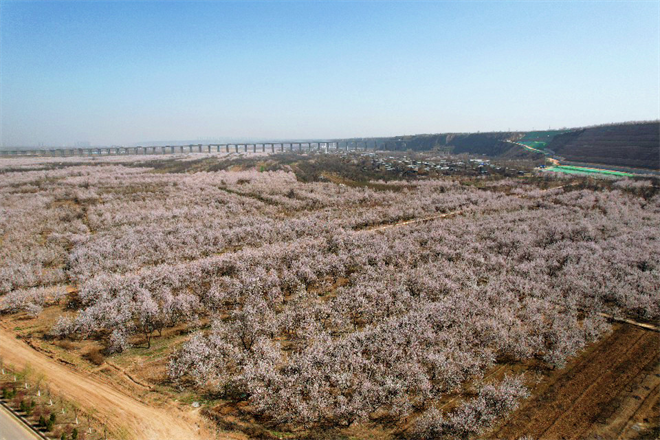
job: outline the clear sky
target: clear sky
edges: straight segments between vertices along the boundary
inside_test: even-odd
[[[660,111],[660,1],[634,2],[321,2],[32,2],[0,1],[0,83],[1,139],[4,146],[68,144],[84,140],[96,145],[125,144],[146,141],[216,138],[327,138],[447,132],[542,129],[621,121],[658,119]]]

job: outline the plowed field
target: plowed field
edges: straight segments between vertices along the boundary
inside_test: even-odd
[[[532,397],[502,426],[491,434],[491,438],[506,439],[516,439],[526,436],[536,439],[575,439],[596,438],[607,439],[654,438],[658,433],[660,372],[660,334],[630,325],[616,326],[614,332],[563,369],[553,372],[539,384]]]

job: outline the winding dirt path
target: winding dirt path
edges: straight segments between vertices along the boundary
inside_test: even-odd
[[[147,405],[139,400],[120,391],[101,380],[60,363],[44,354],[35,350],[16,338],[12,333],[0,326],[0,354],[6,362],[20,368],[28,364],[34,372],[43,374],[54,393],[78,404],[86,410],[94,410],[97,416],[111,431],[128,433],[130,439],[145,440],[198,440],[215,438],[204,430],[201,418],[195,411],[185,412],[173,407],[156,407]]]

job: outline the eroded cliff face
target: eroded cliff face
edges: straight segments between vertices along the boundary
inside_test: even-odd
[[[382,143],[382,149],[401,150],[425,151],[440,148],[447,148],[454,153],[486,154],[491,156],[495,156],[501,154],[509,149],[512,145],[502,145],[502,141],[520,139],[524,133],[514,132],[494,132],[492,133],[460,133],[426,134],[407,136],[400,136],[379,140],[379,147]]]

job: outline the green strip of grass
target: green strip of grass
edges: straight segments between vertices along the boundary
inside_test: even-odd
[[[632,177],[634,174],[623,172],[610,170],[591,168],[571,166],[557,166],[546,168],[547,171],[562,172],[568,174],[601,174],[617,176],[626,177]]]

